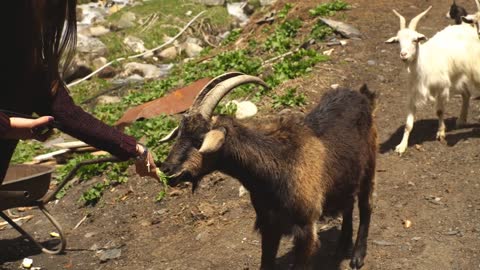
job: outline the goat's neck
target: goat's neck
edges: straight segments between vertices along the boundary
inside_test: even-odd
[[[251,192],[261,192],[261,188],[270,190],[281,189],[285,183],[285,179],[293,172],[293,161],[288,161],[292,156],[295,143],[293,140],[285,139],[281,142],[275,135],[268,135],[259,131],[258,129],[249,128],[233,118],[222,117],[219,121],[218,125],[223,127],[227,130],[227,134],[225,142],[222,148],[220,170],[238,179]]]

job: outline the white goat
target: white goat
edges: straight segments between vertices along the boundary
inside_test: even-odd
[[[420,45],[420,41],[428,39],[423,35],[415,31],[417,25],[420,20],[431,8],[429,8],[412,19],[407,29],[405,18],[396,11],[392,10],[400,19],[400,30],[395,37],[390,38],[387,43],[400,42],[400,57],[406,64],[409,75],[410,89],[408,99],[408,113],[403,137],[401,143],[396,147],[395,151],[401,154],[407,149],[409,135],[413,127],[415,113],[417,106],[424,104],[427,100],[436,101],[436,111],[439,121],[437,139],[441,141],[445,140],[444,107],[450,96],[450,91],[461,94],[463,102],[460,115],[456,123],[459,127],[466,123],[471,92],[480,91],[480,41],[474,28],[467,24],[448,26],[426,42]]]

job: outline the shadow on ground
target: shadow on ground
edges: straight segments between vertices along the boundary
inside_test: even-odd
[[[348,254],[342,258],[336,256],[335,251],[337,246],[337,242],[340,236],[340,231],[337,227],[333,227],[328,230],[320,232],[318,235],[320,243],[320,246],[313,259],[312,260],[312,269],[323,270],[341,270],[340,266],[343,260],[350,260],[350,254]],[[277,270],[288,270],[292,267],[294,260],[294,255],[292,250],[277,259]]]
[[[470,138],[480,138],[480,124],[469,124],[459,129],[455,129],[455,118],[449,118],[445,120],[447,130],[446,141],[448,146],[454,146],[460,141]],[[436,140],[436,133],[438,126],[438,120],[434,119],[427,119],[414,122],[414,126],[409,138],[409,146],[426,142]],[[387,140],[380,144],[380,153],[385,153],[395,149],[396,145],[399,144],[402,138],[405,126],[403,125],[398,128]],[[451,131],[455,131],[452,135],[447,133]]]

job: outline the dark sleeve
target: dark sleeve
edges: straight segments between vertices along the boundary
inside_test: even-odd
[[[11,126],[10,125],[10,119],[6,114],[0,113],[0,138],[9,130]]]
[[[46,110],[40,113],[47,115],[52,115],[54,119],[60,123],[60,130],[97,148],[106,151],[122,160],[126,160],[137,155],[136,148],[136,139],[123,133],[95,118],[75,104],[64,87],[59,87],[49,104],[50,110]]]

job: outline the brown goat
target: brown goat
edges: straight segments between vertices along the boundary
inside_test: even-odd
[[[250,191],[251,200],[257,215],[255,228],[261,233],[262,243],[261,269],[274,269],[276,255],[282,235],[294,235],[295,269],[306,268],[317,246],[316,222],[323,216],[330,216],[343,213],[343,221],[338,252],[344,253],[352,246],[352,213],[355,199],[358,195],[360,223],[351,261],[352,268],[357,269],[363,266],[366,253],[368,232],[371,213],[377,145],[376,140],[376,131],[372,116],[376,96],[365,85],[358,91],[340,89],[327,92],[316,107],[306,115],[285,115],[261,121],[255,120],[237,120],[229,116],[212,116],[213,110],[224,95],[237,86],[246,83],[254,83],[266,86],[260,79],[239,73],[227,73],[201,91],[190,111],[184,115],[179,127],[164,140],[168,140],[176,137],[176,141],[161,169],[165,174],[170,176],[170,184],[174,185],[181,181],[192,181],[194,190],[203,175],[217,170],[236,178]]]

